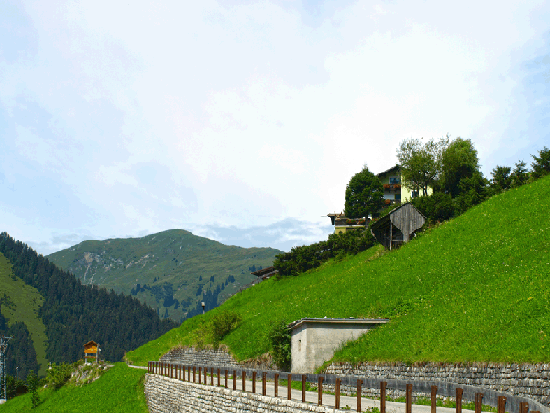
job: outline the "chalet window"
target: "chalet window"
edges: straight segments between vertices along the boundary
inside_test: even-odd
[[[411,193],[411,197],[414,198],[418,197],[419,195],[419,191],[412,191]]]
[[[389,183],[392,184],[398,184],[399,182],[399,178],[397,177],[390,177],[389,179]]]
[[[399,200],[400,202],[401,198],[401,194],[396,194],[395,196],[395,200]]]

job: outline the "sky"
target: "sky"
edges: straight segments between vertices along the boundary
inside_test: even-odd
[[[310,0],[238,1],[20,1],[0,0],[0,229],[45,255],[89,239],[137,237],[177,227],[230,245],[268,247],[284,250],[325,239],[334,230],[326,213],[343,211],[346,183],[366,164],[375,174],[397,164],[396,149],[404,139],[458,137],[473,141],[486,177],[496,165],[512,166],[520,160],[531,163],[531,156],[550,143],[550,2],[546,1],[314,1]]]

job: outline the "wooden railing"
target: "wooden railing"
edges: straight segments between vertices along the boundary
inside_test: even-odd
[[[376,379],[363,379],[352,376],[341,377],[333,375],[296,374],[274,371],[265,371],[260,373],[262,378],[262,395],[267,396],[266,383],[268,378],[274,379],[274,397],[279,397],[278,390],[279,377],[287,377],[287,399],[291,400],[292,381],[301,381],[301,395],[302,402],[306,402],[306,383],[317,383],[318,405],[323,406],[323,384],[334,384],[334,409],[339,409],[341,392],[342,380],[345,380],[348,387],[354,387],[357,397],[357,412],[361,411],[362,390],[364,385],[368,388],[375,388],[373,384],[378,383],[380,391],[380,413],[386,413],[386,393],[389,381],[393,389],[400,390],[405,390],[405,401],[406,413],[412,413],[412,404],[413,382],[417,392],[431,393],[431,413],[436,413],[436,403],[439,390],[441,396],[454,397],[456,402],[456,413],[462,413],[462,402],[466,391],[470,400],[474,400],[475,412],[480,413],[484,396],[488,395],[487,404],[497,408],[498,413],[505,413],[508,406],[508,412],[516,411],[520,413],[550,413],[549,409],[537,402],[526,398],[512,395],[501,395],[503,393],[471,386],[454,384],[446,382],[439,382],[441,387],[433,384],[428,388],[428,382],[422,381],[414,381],[410,383],[400,380],[392,380],[384,381]],[[237,391],[237,370],[233,367],[220,367],[196,366],[159,362],[148,362],[148,372],[188,382],[228,388],[232,378],[232,389]],[[257,371],[248,369],[241,370],[242,391],[246,392],[246,380],[247,374],[252,377],[252,393],[256,393]],[[529,410],[530,404],[539,410]],[[208,383],[208,372],[210,372],[210,383]]]

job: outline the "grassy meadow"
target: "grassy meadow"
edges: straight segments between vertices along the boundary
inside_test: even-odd
[[[241,323],[221,341],[240,360],[256,357],[270,350],[268,334],[273,323],[284,318],[288,322],[305,317],[388,317],[390,322],[356,341],[349,343],[335,354],[334,360],[356,362],[370,361],[439,362],[549,362],[550,345],[550,223],[548,216],[550,201],[550,176],[531,184],[500,194],[471,209],[461,216],[424,232],[398,250],[385,253],[379,245],[357,255],[325,263],[320,267],[298,276],[267,280],[232,297],[220,307],[186,321],[178,328],[126,355],[127,360],[143,365],[149,360],[156,360],[174,346],[209,343],[204,331],[213,315],[222,311],[232,311],[241,315]]]
[[[37,408],[32,409],[30,393],[22,395],[10,400],[0,407],[2,413],[48,412],[67,413],[147,413],[148,409],[143,389],[143,379],[146,371],[127,367],[124,363],[116,363],[114,367],[107,371],[100,379],[81,387],[67,384],[58,390],[48,389],[40,389],[39,396],[41,401]]]

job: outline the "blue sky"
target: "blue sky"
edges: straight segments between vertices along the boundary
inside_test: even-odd
[[[346,182],[366,164],[375,173],[395,165],[397,144],[407,138],[439,138],[448,134],[473,140],[486,176],[497,165],[511,165],[550,145],[550,3],[543,1],[476,2],[400,1],[240,1],[226,2],[0,1],[0,228],[46,255],[87,239],[139,236],[177,227],[230,244],[245,246],[268,246],[284,249],[325,239],[332,229],[325,214],[343,209]]]

